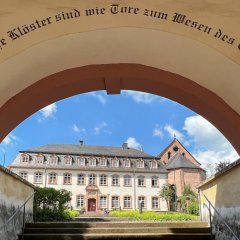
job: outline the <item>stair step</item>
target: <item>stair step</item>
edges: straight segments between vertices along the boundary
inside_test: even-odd
[[[120,221],[122,222],[66,222],[58,222],[32,223],[28,223],[26,224],[26,228],[123,228],[127,227],[136,228],[160,227],[167,227],[171,228],[176,227],[180,228],[189,227],[197,228],[208,227],[208,223],[206,222],[124,222]]]
[[[163,227],[133,228],[129,227],[121,228],[117,227],[119,228],[26,228],[25,231],[26,234],[35,234],[39,233],[44,234],[59,233],[72,234],[95,233],[101,234],[112,233],[162,233],[208,233],[210,232],[210,228],[184,228],[177,228],[175,227],[171,228],[167,227]]]
[[[140,234],[134,233],[130,234],[124,233],[126,234],[103,234],[105,235],[99,234],[25,234],[24,236],[24,240],[81,240],[108,239],[108,240],[117,239],[122,239],[126,240],[137,239],[153,239],[174,240],[210,240],[211,238],[210,234],[204,233],[176,233],[178,234],[172,233],[160,234],[152,233],[148,233]],[[21,236],[19,236],[19,239],[21,239]]]

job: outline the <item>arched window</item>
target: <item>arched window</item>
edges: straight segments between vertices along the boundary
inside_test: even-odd
[[[100,176],[100,185],[107,185],[107,175],[103,174],[101,175]]]
[[[57,174],[53,172],[49,174],[49,184],[57,184]]]
[[[153,176],[151,179],[151,186],[154,187],[158,187],[159,185],[159,180],[157,176]]]
[[[100,208],[105,209],[103,208],[107,208],[107,196],[103,195],[101,196],[100,197],[100,202],[99,200],[100,204]]]
[[[89,177],[89,185],[96,185],[96,175],[92,174],[90,174]]]
[[[131,196],[124,196],[124,199],[123,206],[126,210],[126,208],[129,209],[133,206],[132,205]]]
[[[124,186],[131,186],[131,176],[127,175],[125,175],[124,178]]]
[[[139,187],[144,186],[145,186],[145,177],[143,176],[138,176],[138,186],[141,186]]]
[[[85,183],[85,175],[83,174],[78,174],[77,183],[77,184],[82,185],[86,184]]]
[[[28,173],[24,171],[25,172],[20,172],[19,174],[23,179],[27,180],[28,178]]]
[[[119,186],[120,184],[119,180],[119,176],[117,175],[113,175],[112,178],[112,185],[115,186]]]
[[[63,184],[71,184],[71,177],[72,177],[70,173],[64,173],[63,176]]]
[[[77,201],[76,207],[82,209],[80,208],[84,208],[84,195],[77,195],[76,198],[76,203]]]
[[[35,172],[34,175],[34,183],[39,184],[41,184],[43,181],[43,173],[41,172]]]

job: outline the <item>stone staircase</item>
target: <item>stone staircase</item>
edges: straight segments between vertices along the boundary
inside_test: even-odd
[[[184,240],[211,240],[210,230],[206,222],[134,222],[70,222],[68,223],[27,223],[24,233],[24,240],[72,240],[109,239],[107,240],[116,239],[141,239]],[[19,235],[19,240],[21,240],[23,236]]]

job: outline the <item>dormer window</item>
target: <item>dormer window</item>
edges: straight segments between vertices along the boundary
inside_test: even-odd
[[[96,166],[96,159],[94,158],[89,158],[88,161],[88,166]]]
[[[81,166],[85,166],[85,158],[84,157],[80,157],[79,159],[78,157],[78,165]]]
[[[125,167],[130,167],[130,161],[131,160],[128,159],[124,160],[124,164],[123,162],[124,166]]]
[[[69,156],[65,156],[64,159],[65,165],[72,165],[72,158]]]
[[[156,169],[158,166],[157,161],[151,161],[150,164],[150,168],[152,168]]]
[[[35,163],[38,164],[43,164],[44,157],[42,156],[44,155],[39,155],[41,154],[35,156]]]
[[[107,159],[105,158],[101,158],[99,162],[99,164],[101,167],[106,166],[107,166]]]
[[[111,162],[111,166],[114,167],[119,167],[119,160],[117,159],[112,159]]]
[[[29,163],[29,155],[27,154],[22,154],[21,157],[21,162],[24,163]]]
[[[57,165],[58,163],[58,157],[56,155],[52,155],[51,157],[50,155],[49,161],[50,159],[49,163],[50,161],[50,165]]]
[[[144,165],[144,161],[142,160],[138,160],[137,163],[137,168],[144,168],[145,166]]]

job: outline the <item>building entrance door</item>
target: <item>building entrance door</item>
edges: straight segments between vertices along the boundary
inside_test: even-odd
[[[92,199],[88,199],[88,211],[96,211],[96,199],[90,198]]]

